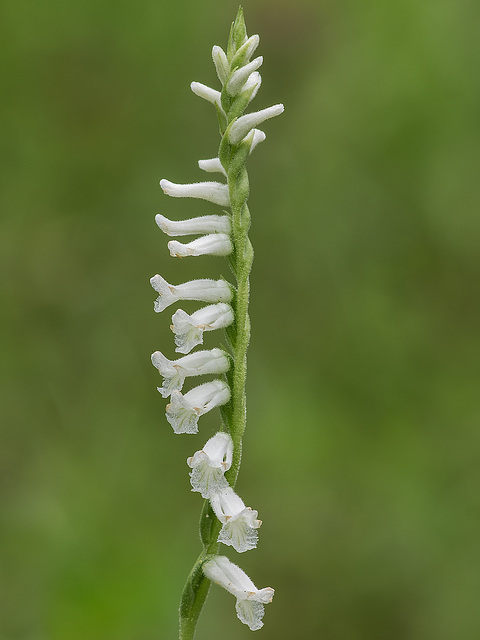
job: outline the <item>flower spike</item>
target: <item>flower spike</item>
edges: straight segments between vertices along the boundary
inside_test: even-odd
[[[195,94],[215,106],[221,139],[216,157],[198,160],[199,170],[222,175],[225,182],[210,181],[179,184],[162,178],[160,185],[165,194],[177,198],[196,198],[221,206],[223,215],[205,215],[189,219],[171,220],[160,214],[155,217],[157,225],[168,236],[176,238],[167,242],[170,255],[177,258],[206,255],[227,257],[235,279],[235,285],[223,279],[196,279],[173,286],[157,273],[150,281],[158,296],[153,305],[156,313],[182,300],[208,303],[190,313],[179,308],[173,313],[171,328],[174,334],[176,352],[183,355],[172,361],[159,351],[152,353],[152,362],[163,378],[159,391],[164,398],[171,398],[166,404],[166,418],[175,434],[197,434],[199,417],[219,407],[222,424],[221,429],[187,460],[192,490],[206,499],[200,520],[200,533],[203,549],[188,578],[180,604],[180,638],[192,639],[208,589],[209,578],[236,596],[236,611],[240,620],[255,631],[263,626],[264,605],[272,600],[275,591],[269,587],[260,590],[240,568],[218,553],[219,542],[231,547],[240,554],[257,547],[260,521],[256,510],[247,507],[234,490],[240,466],[243,434],[246,424],[246,406],[245,367],[250,336],[249,301],[249,278],[253,260],[253,248],[248,236],[251,220],[248,204],[249,181],[246,165],[249,156],[266,135],[257,127],[263,122],[283,112],[283,104],[244,114],[263,83],[259,70],[263,62],[263,56],[253,57],[260,40],[258,35],[248,36],[241,6],[231,27],[226,50],[216,45],[212,50],[212,58],[221,87],[217,88],[193,81],[190,86]],[[204,333],[226,328],[226,349],[194,350],[204,339]],[[182,388],[187,377],[196,377],[211,373],[216,377],[183,393]],[[175,239],[183,236],[198,236],[185,242]]]
[[[272,601],[274,594],[274,589],[267,587],[259,590],[243,570],[233,563],[226,556],[216,556],[203,564],[203,572],[211,581],[222,587],[235,596],[237,600],[236,605],[237,617],[245,624],[247,624],[252,631],[260,629],[263,625],[262,619],[264,615],[264,605]]]
[[[166,408],[166,416],[168,421],[176,434],[186,433],[193,434],[198,432],[198,421],[199,417],[215,408],[224,404],[230,399],[230,389],[226,383],[220,380],[216,380],[201,385],[191,390],[184,395],[179,391],[173,391],[171,395],[171,401]]]
[[[187,458],[187,464],[192,470],[190,473],[190,480],[192,487],[192,491],[199,492],[203,498],[208,498],[214,493],[229,486],[223,474],[230,469],[232,463],[233,447],[233,442],[231,436],[224,432],[219,432],[207,441],[202,450],[198,451],[191,457]]]

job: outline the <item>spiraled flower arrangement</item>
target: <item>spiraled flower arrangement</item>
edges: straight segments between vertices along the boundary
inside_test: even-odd
[[[156,221],[161,230],[170,237],[200,236],[190,242],[168,241],[168,248],[172,257],[211,255],[227,257],[236,280],[235,286],[225,280],[199,279],[177,285],[168,284],[159,274],[151,278],[151,285],[159,295],[153,307],[159,313],[178,301],[189,300],[209,303],[190,315],[180,308],[173,314],[171,327],[175,337],[176,352],[183,355],[171,361],[158,350],[152,356],[152,362],[163,378],[159,393],[168,400],[165,416],[176,434],[193,434],[198,432],[198,423],[201,416],[219,406],[222,419],[222,428],[187,460],[192,488],[205,499],[200,521],[200,533],[203,549],[186,582],[180,605],[180,640],[193,639],[198,619],[212,581],[235,595],[237,616],[252,630],[262,628],[265,604],[271,602],[274,592],[270,586],[259,590],[241,568],[219,553],[220,544],[231,546],[238,554],[256,548],[260,523],[257,511],[247,507],[234,490],[240,466],[243,436],[246,424],[246,358],[250,335],[250,322],[248,314],[249,280],[254,252],[249,239],[250,213],[247,205],[249,182],[245,164],[255,147],[265,139],[265,134],[256,127],[266,120],[283,112],[281,103],[246,115],[245,110],[256,95],[261,83],[259,71],[263,57],[251,59],[260,42],[258,34],[248,38],[241,6],[231,29],[226,52],[218,46],[213,46],[212,57],[223,90],[218,91],[197,82],[191,84],[192,92],[215,105],[221,136],[218,157],[198,162],[201,170],[223,174],[227,182],[200,182],[192,184],[176,184],[164,179],[159,182],[166,195],[203,199],[224,208],[222,215],[209,215],[181,221],[172,221],[159,214]],[[191,351],[203,342],[203,332],[225,329],[229,351],[218,348]],[[183,392],[185,378],[207,375],[221,376]]]

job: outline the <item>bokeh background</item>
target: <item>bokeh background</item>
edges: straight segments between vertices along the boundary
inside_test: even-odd
[[[253,330],[248,375],[249,420],[238,491],[264,520],[258,549],[235,559],[259,586],[273,585],[278,592],[267,610],[261,637],[266,639],[321,638],[332,640],[472,640],[480,638],[479,461],[479,270],[480,5],[470,0],[339,0],[244,0],[248,31],[260,34],[264,82],[255,102],[256,109],[284,101],[286,114],[265,124],[267,139],[249,160],[255,256],[251,308]],[[217,85],[209,54],[214,43],[225,45],[237,2],[212,0],[118,0],[18,0],[1,6],[2,168],[0,173],[1,349],[1,514],[0,639],[7,640],[152,640],[176,638],[178,600],[186,576],[200,549],[196,528],[202,499],[190,492],[185,460],[217,429],[219,415],[204,416],[199,436],[174,436],[166,420],[149,354],[157,349],[174,356],[169,312],[155,316],[149,277],[159,272],[172,282],[230,274],[223,259],[172,260],[153,218],[158,211],[174,219],[212,213],[213,204],[165,198],[157,183],[162,176],[181,183],[204,179],[195,161],[216,155],[218,130],[212,107],[189,92],[190,80]],[[198,640],[249,638],[251,632],[235,618],[233,597],[214,588],[198,627]],[[218,336],[208,335],[207,347],[217,344]]]

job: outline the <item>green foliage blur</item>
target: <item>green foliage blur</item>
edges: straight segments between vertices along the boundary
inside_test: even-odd
[[[225,550],[261,586],[275,586],[276,595],[265,616],[264,639],[387,640],[474,640],[480,637],[479,359],[480,165],[479,4],[468,0],[294,0],[245,0],[248,34],[260,33],[263,83],[254,108],[284,102],[285,114],[265,124],[267,139],[250,158],[252,240],[256,253],[252,281],[251,315],[253,328],[248,377],[249,418],[238,491],[263,519],[259,548],[242,556]],[[219,135],[213,108],[189,91],[192,79],[217,87],[210,55],[212,44],[224,45],[238,4],[230,1],[18,0],[2,3],[0,48],[2,152],[0,179],[1,342],[0,551],[0,640],[165,640],[177,637],[177,606],[184,581],[201,547],[196,530],[202,499],[190,491],[185,460],[215,432],[219,413],[201,418],[199,436],[173,436],[149,356],[157,348],[174,357],[169,311],[155,315],[149,277],[158,272],[175,284],[196,277],[231,277],[221,258],[171,259],[153,214],[179,219],[216,212],[209,203],[168,199],[157,186],[160,177],[183,183],[204,179],[196,160],[216,156]],[[197,640],[250,638],[251,632],[236,619],[233,597],[214,587],[200,621]],[[217,345],[219,335],[209,334],[206,347]]]

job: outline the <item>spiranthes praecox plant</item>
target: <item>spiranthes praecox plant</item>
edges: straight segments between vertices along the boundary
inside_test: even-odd
[[[216,110],[221,135],[218,157],[198,161],[201,170],[223,174],[224,182],[207,181],[190,184],[176,184],[164,179],[159,182],[166,195],[202,199],[221,207],[222,212],[186,220],[172,221],[161,215],[155,216],[158,227],[169,236],[200,236],[186,244],[173,239],[167,243],[173,257],[211,255],[227,257],[235,278],[234,285],[224,280],[198,279],[177,285],[169,284],[159,274],[151,278],[151,285],[159,295],[153,307],[159,313],[177,301],[188,300],[209,303],[190,315],[178,308],[173,315],[171,327],[175,337],[176,352],[183,355],[171,361],[158,350],[152,356],[152,362],[164,379],[159,391],[164,398],[170,398],[166,408],[166,417],[175,433],[197,434],[199,417],[219,406],[222,422],[220,430],[207,441],[203,448],[188,458],[192,490],[200,493],[205,500],[200,520],[200,533],[203,549],[187,580],[180,602],[180,640],[193,639],[198,619],[212,581],[236,596],[236,611],[240,620],[254,630],[263,627],[264,605],[272,600],[274,591],[270,587],[258,589],[246,574],[225,556],[219,554],[220,544],[231,546],[239,554],[256,547],[261,522],[256,511],[246,506],[234,490],[240,466],[242,439],[246,423],[246,357],[250,336],[250,322],[248,314],[249,280],[254,252],[249,239],[250,213],[247,205],[249,182],[245,166],[248,157],[265,135],[257,126],[266,120],[283,112],[283,104],[244,114],[260,87],[261,79],[258,69],[262,63],[262,57],[252,57],[259,44],[259,35],[247,36],[243,13],[241,6],[231,28],[226,52],[219,46],[213,46],[212,55],[217,75],[222,87],[221,92],[197,82],[190,84],[194,94],[212,103]],[[203,343],[203,332],[224,329],[228,349],[192,350]],[[213,373],[217,378],[183,392],[185,378],[200,376]]]

